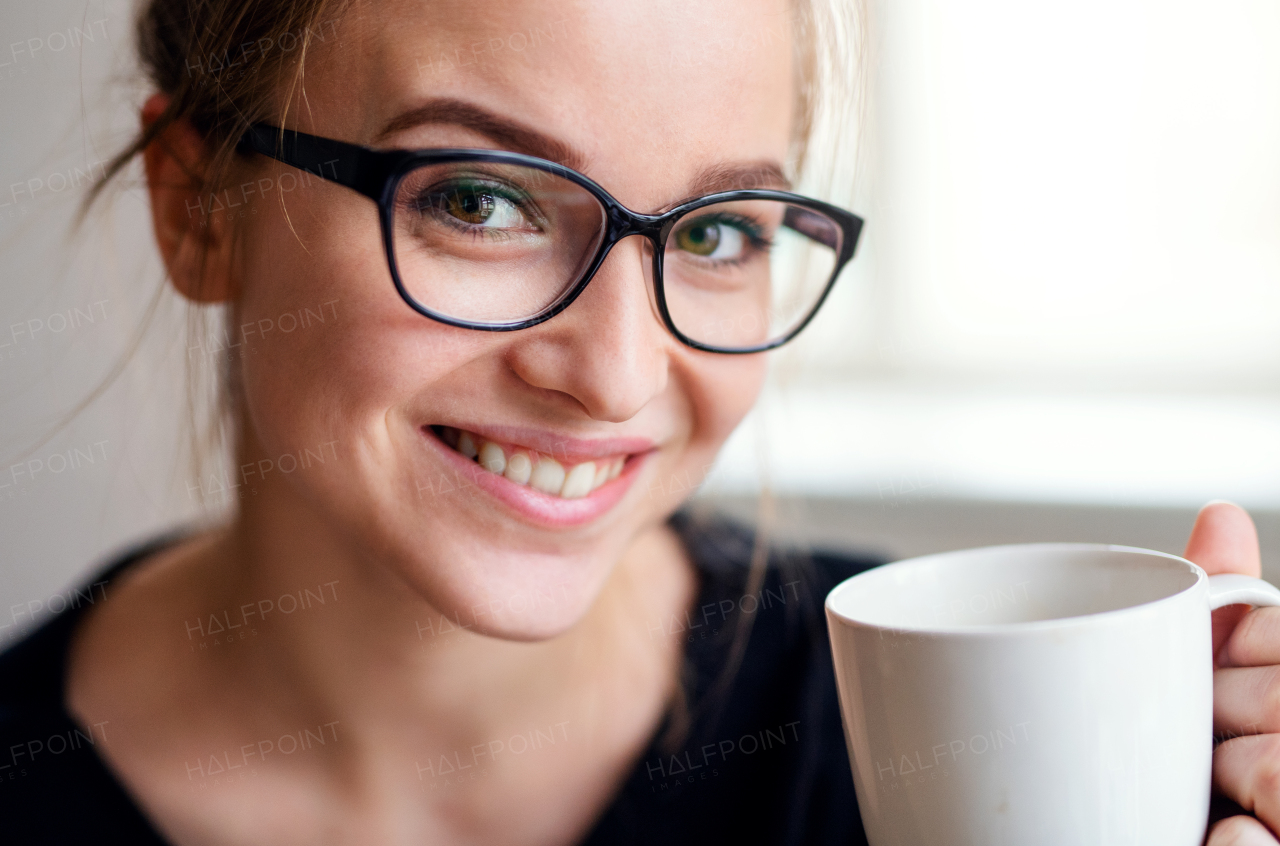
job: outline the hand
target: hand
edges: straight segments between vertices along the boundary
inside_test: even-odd
[[[1226,740],[1216,747],[1213,758],[1213,787],[1255,816],[1234,815],[1218,822],[1209,833],[1205,846],[1277,846],[1280,841],[1272,832],[1280,832],[1280,607],[1254,608],[1236,604],[1213,611],[1214,687],[1214,732]],[[1226,573],[1260,576],[1261,566],[1257,532],[1247,512],[1232,503],[1216,502],[1204,506],[1196,520],[1184,556],[1212,575]]]

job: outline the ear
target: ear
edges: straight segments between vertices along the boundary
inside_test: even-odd
[[[155,236],[170,278],[178,291],[192,301],[209,303],[233,300],[238,293],[232,262],[232,223],[226,217],[213,211],[214,198],[202,191],[210,156],[205,139],[187,120],[179,120],[167,127],[143,151],[143,156]],[[141,114],[143,127],[152,125],[169,105],[168,95],[155,94],[146,101]]]

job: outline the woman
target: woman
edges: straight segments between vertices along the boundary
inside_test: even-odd
[[[573,5],[534,1],[491,8],[455,2],[149,2],[141,21],[142,53],[158,92],[142,108],[143,136],[125,155],[143,154],[157,242],[175,288],[194,302],[230,305],[227,389],[235,430],[237,514],[228,525],[150,545],[101,576],[103,599],[49,624],[3,656],[6,831],[34,842],[76,842],[91,832],[131,843],[375,843],[862,842],[819,609],[825,590],[871,562],[815,555],[805,567],[778,553],[763,569],[746,534],[676,512],[696,480],[757,397],[768,349],[801,330],[854,247],[857,218],[785,192],[811,122],[815,53],[812,11],[781,0]],[[1220,731],[1249,735],[1279,729],[1265,693],[1280,651],[1272,612],[1218,618],[1225,649],[1217,686]],[[1215,760],[1219,787],[1279,831],[1276,734],[1224,742]],[[1256,541],[1244,512],[1219,504],[1201,514],[1188,552],[1211,571],[1258,572]],[[1241,815],[1218,826],[1211,843],[1275,842],[1258,821]],[[763,278],[771,252],[790,263]]]

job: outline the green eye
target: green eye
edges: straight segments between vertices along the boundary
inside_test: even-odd
[[[755,253],[768,248],[768,242],[763,236],[760,225],[745,217],[723,213],[716,213],[699,216],[687,221],[674,234],[674,244],[678,250],[691,256],[716,262],[737,262],[748,258]]]
[[[696,223],[682,229],[677,233],[676,242],[679,249],[700,256],[709,256],[714,254],[721,241],[720,223]]]

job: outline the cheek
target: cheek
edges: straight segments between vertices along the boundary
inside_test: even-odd
[[[759,396],[767,371],[767,360],[764,354],[741,356],[718,356],[711,360],[699,362],[699,367],[686,382],[686,389],[692,403],[694,425],[689,444],[689,460],[709,465],[725,441],[750,410]]]
[[[764,353],[745,356],[726,357],[726,361],[718,369],[713,383],[711,399],[719,411],[714,417],[721,442],[737,426],[754,405],[762,388],[767,370],[767,359]]]
[[[456,340],[459,331],[435,326],[411,311],[397,295],[388,272],[374,207],[358,197],[335,196],[319,188],[287,197],[284,210],[274,198],[263,203],[253,231],[245,233],[242,268],[242,292],[230,334],[243,340],[236,366],[248,422],[266,454],[293,449],[314,440],[338,438],[347,447],[379,438],[390,411],[466,351]]]
[[[361,246],[335,251],[332,240],[318,236],[324,227],[305,196],[288,199],[288,219],[269,202],[255,231],[247,237],[241,295],[235,319],[240,326],[275,324],[276,329],[247,336],[240,360],[240,380],[245,408],[259,436],[269,441],[288,438],[289,422],[305,404],[317,412],[333,400],[336,386],[349,381],[342,373],[354,360],[343,352],[359,345],[361,316],[370,309],[369,297],[359,297],[353,280],[363,280],[366,288],[372,290],[376,279],[376,253]],[[325,322],[310,320],[297,331],[285,333],[281,326],[284,314],[325,307]]]

